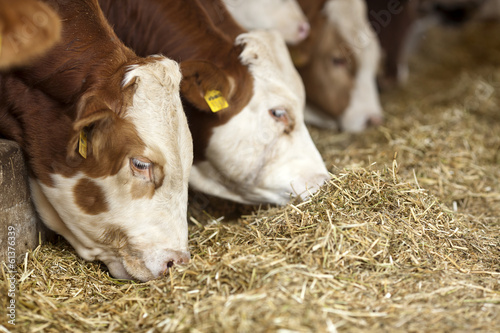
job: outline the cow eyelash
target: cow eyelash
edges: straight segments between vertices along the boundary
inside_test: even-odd
[[[287,116],[287,111],[283,109],[272,109],[269,111],[273,118],[280,119]]]
[[[333,57],[332,59],[332,63],[336,66],[346,66],[347,64],[347,60],[346,58],[338,57]]]
[[[143,179],[147,181],[154,181],[153,164],[152,162],[144,158],[131,158],[130,160],[130,164],[132,172],[135,177],[138,177]]]
[[[131,160],[134,167],[138,169],[139,170],[146,170],[150,168],[152,164],[153,163],[148,162],[144,162],[139,160],[140,159],[132,158]]]
[[[290,119],[287,110],[283,108],[274,108],[269,110],[269,114],[273,117],[275,121],[280,122],[284,124],[286,128],[285,132],[287,132],[288,134],[290,123]]]

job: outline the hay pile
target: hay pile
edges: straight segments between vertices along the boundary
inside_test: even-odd
[[[500,86],[500,36],[486,35],[492,28],[485,26],[471,26],[460,32],[441,30],[432,32],[412,66],[414,75],[406,89],[383,95],[388,122],[382,127],[357,136],[312,129],[312,134],[334,178],[309,200],[280,208],[244,207],[210,198],[192,197],[190,236],[192,261],[184,267],[177,267],[167,277],[142,284],[111,279],[102,265],[82,261],[66,243],[45,244],[32,253],[18,268],[19,294],[15,329],[8,325],[4,313],[8,297],[0,297],[0,325],[17,332],[86,332],[93,331],[126,332],[160,332],[181,331],[204,332],[327,332],[360,331],[495,332],[500,326],[500,97],[498,90]],[[0,294],[6,295],[7,276],[2,272]],[[478,64],[478,59],[489,59],[488,63]]]

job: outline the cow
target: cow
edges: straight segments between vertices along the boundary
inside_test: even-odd
[[[36,0],[0,0],[0,70],[5,70],[9,68],[26,64],[46,51],[60,39],[61,29],[61,24],[60,19],[55,12],[47,5]]]
[[[420,0],[403,0],[399,1],[373,0],[366,0],[368,11],[368,18],[373,28],[377,34],[383,51],[383,61],[382,70],[379,77],[379,81],[380,85],[383,89],[387,89],[397,85],[401,85],[406,83],[409,77],[408,60],[408,56],[414,40],[417,30],[415,23],[418,17],[419,6],[421,5]]]
[[[408,66],[408,59],[417,46],[419,41],[432,26],[441,25],[449,25],[456,26],[471,20],[477,20],[484,14],[486,18],[494,12],[495,0],[393,0],[389,1],[383,0],[366,0],[368,11],[368,18],[379,38],[383,52],[383,68],[379,81],[381,88],[386,89],[399,85],[404,85],[408,80],[410,72]]]
[[[307,95],[308,105],[306,112],[306,121],[317,126],[329,128],[337,128],[349,132],[361,132],[370,125],[378,125],[382,123],[383,117],[376,81],[376,75],[379,67],[380,57],[380,48],[377,38],[366,17],[366,6],[363,0],[298,0],[311,25],[311,32],[309,37],[299,45],[290,47],[292,57],[304,81]]]
[[[303,84],[293,65],[282,37],[276,32],[257,31],[248,33],[233,21],[222,2],[190,0],[100,0],[101,7],[120,38],[140,55],[160,53],[180,62],[183,75],[181,94],[194,142],[194,162],[190,178],[190,185],[194,190],[246,204],[262,203],[285,204],[290,201],[292,194],[304,198],[317,189],[329,176],[323,161],[310,136],[303,119],[305,97]],[[219,107],[211,110],[206,98],[215,98]]]
[[[55,9],[62,20],[62,38],[48,53],[28,66],[0,74],[0,136],[18,142],[24,151],[30,170],[29,178],[34,203],[44,223],[50,228],[66,238],[83,259],[104,261],[113,277],[123,279],[136,279],[145,281],[159,277],[173,265],[187,262],[190,258],[188,247],[187,212],[188,179],[192,162],[192,141],[180,97],[181,74],[177,63],[163,56],[139,57],[123,45],[105,19],[96,0],[52,0],[45,2]]]
[[[500,20],[500,0],[483,0],[478,7],[477,11],[473,15],[471,19],[481,21],[496,21]]]
[[[279,31],[289,45],[296,45],[308,36],[310,29],[310,25],[296,0],[255,0],[251,1],[239,0],[224,0],[227,9],[241,26],[248,30],[267,29],[275,29]]]
[[[417,0],[410,0],[414,2],[417,2],[419,15],[421,17],[433,16],[438,19],[433,22],[451,25],[459,25],[472,19],[476,19],[483,14],[486,14],[486,17],[494,12],[495,7],[498,8],[498,0]]]

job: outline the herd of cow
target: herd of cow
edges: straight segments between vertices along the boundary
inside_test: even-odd
[[[187,214],[188,184],[194,190],[246,204],[259,203],[285,204],[294,196],[305,198],[314,192],[330,177],[304,123],[358,133],[383,121],[376,80],[382,53],[374,26],[370,24],[365,0],[254,0],[0,0],[0,137],[17,141],[22,148],[29,166],[31,192],[37,210],[46,225],[66,238],[83,259],[104,261],[113,277],[146,281],[163,275],[172,265],[189,261]],[[405,15],[412,0],[368,1],[370,6],[386,6],[376,12],[398,25],[398,19],[409,26]],[[405,29],[392,29],[393,44],[403,44]],[[393,62],[386,65],[400,67],[402,46],[397,46]],[[391,48],[383,46],[390,59]]]

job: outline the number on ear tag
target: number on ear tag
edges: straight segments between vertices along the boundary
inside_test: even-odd
[[[217,90],[209,90],[205,95],[205,99],[211,110],[215,113],[229,107],[229,106],[225,98],[223,97],[221,92]]]

